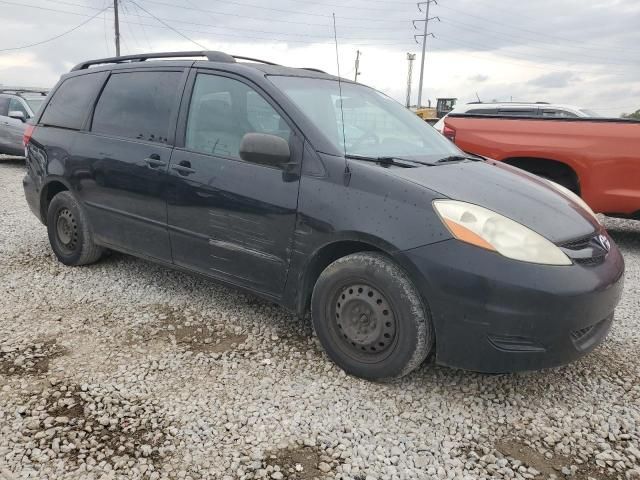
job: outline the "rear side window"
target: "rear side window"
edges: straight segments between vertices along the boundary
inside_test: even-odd
[[[40,123],[51,126],[80,130],[97,93],[102,83],[102,75],[93,73],[74,77],[66,79],[54,93],[41,118]]]
[[[544,117],[557,118],[577,118],[578,116],[577,115],[573,113],[568,111],[551,109],[544,109],[546,110],[542,110],[542,116]]]
[[[497,113],[497,109],[485,108],[480,108],[478,109],[472,109],[466,112],[467,114],[486,115],[494,115]]]
[[[160,143],[168,143],[169,133],[178,103],[179,88],[182,72],[132,72],[113,74],[109,79],[96,106],[91,131],[98,133]]]

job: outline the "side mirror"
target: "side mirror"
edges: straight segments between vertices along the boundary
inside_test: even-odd
[[[274,135],[258,133],[246,133],[242,139],[240,146],[239,153],[242,160],[253,163],[270,166],[280,166],[290,161],[291,154],[288,142],[282,138]]]
[[[23,122],[27,121],[26,120],[25,114],[21,111],[9,111],[8,114],[9,117],[15,119],[21,120]]]

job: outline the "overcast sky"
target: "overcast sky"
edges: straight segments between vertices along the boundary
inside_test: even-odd
[[[640,109],[640,1],[634,0],[441,0],[431,7],[431,15],[440,17],[429,24],[435,38],[428,37],[424,98],[457,97],[462,101],[483,100],[545,101],[579,105],[609,116]],[[356,49],[362,51],[360,81],[381,90],[404,103],[407,79],[407,52],[418,53],[414,66],[412,103],[416,102],[421,47],[414,42],[412,20],[425,17],[410,0],[121,0],[121,53],[208,49],[261,58],[292,66],[316,67],[335,74],[337,70],[331,14],[336,12],[341,74],[353,78]],[[60,75],[82,60],[114,55],[112,0],[0,0],[0,85],[52,86]],[[54,40],[27,48],[16,48],[44,41],[68,31],[84,22],[79,28]]]

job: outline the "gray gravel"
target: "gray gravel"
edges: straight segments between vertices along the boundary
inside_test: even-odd
[[[29,212],[20,187],[25,165],[15,161],[0,162],[0,479],[28,478],[83,479],[145,478],[238,479],[304,479],[505,478],[640,479],[640,320],[640,222],[605,220],[628,261],[625,292],[610,339],[588,357],[564,368],[526,374],[489,376],[437,367],[429,363],[399,382],[381,385],[349,377],[327,360],[313,337],[308,321],[299,321],[278,307],[201,279],[116,253],[91,267],[69,268],[57,263],[48,246],[46,231]]]

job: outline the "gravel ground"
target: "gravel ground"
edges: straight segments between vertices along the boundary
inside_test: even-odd
[[[640,479],[640,318],[640,222],[607,220],[607,226],[625,254],[627,263],[626,288],[610,338],[591,355],[567,367],[534,373],[488,376],[438,367],[428,363],[401,381],[380,385],[349,377],[327,360],[313,335],[308,321],[299,321],[279,307],[198,278],[116,253],[90,267],[70,268],[57,263],[49,248],[46,231],[29,212],[22,195],[23,162],[0,161],[0,479],[29,478],[67,479],[162,478],[221,479],[302,479],[505,478]]]

